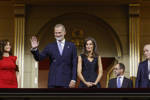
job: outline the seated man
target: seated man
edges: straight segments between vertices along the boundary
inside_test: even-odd
[[[124,76],[125,69],[125,65],[123,63],[119,63],[115,65],[114,71],[117,78],[110,79],[108,84],[108,88],[132,88],[133,87],[132,80],[129,79]]]

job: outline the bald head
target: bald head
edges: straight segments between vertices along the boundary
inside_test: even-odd
[[[145,46],[144,44],[144,49],[143,49],[145,57],[146,57],[146,59],[150,60],[150,44],[146,44]]]

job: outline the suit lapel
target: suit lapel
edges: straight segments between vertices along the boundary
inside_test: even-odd
[[[67,54],[68,50],[70,47],[68,42],[66,40],[65,43],[62,55],[63,56]]]
[[[117,88],[117,78],[115,78],[114,85],[115,83],[114,88]]]
[[[65,40],[64,49],[63,47],[62,57],[66,52],[66,48],[68,44]]]
[[[144,67],[145,65],[145,71],[143,72],[146,72],[147,76],[148,77],[149,77],[148,74],[149,76],[148,69],[148,60],[146,60]]]
[[[55,46],[55,50],[58,55],[61,56],[60,51],[59,53],[59,49],[56,41]]]
[[[67,41],[66,40],[64,46],[63,50],[62,55],[60,54],[59,49],[56,41],[55,46],[56,49],[55,49],[58,55],[60,56],[64,56],[67,52],[68,50],[66,49],[70,48],[70,47]]]
[[[126,88],[127,84],[126,78],[124,76],[123,82],[121,88]]]

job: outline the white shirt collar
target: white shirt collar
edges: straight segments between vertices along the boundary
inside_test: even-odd
[[[61,42],[57,40],[57,43],[65,44],[65,40],[64,38]]]
[[[116,77],[118,78],[119,77],[124,78],[124,75],[120,76]]]
[[[61,41],[61,42],[57,40],[57,44],[59,44],[60,43],[62,47],[62,49],[64,49],[65,43],[65,39]]]

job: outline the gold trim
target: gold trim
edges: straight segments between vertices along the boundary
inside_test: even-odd
[[[129,57],[130,61],[129,59],[130,63],[129,61],[130,65],[130,77],[135,77],[137,74],[138,64],[140,60],[140,4],[129,4],[129,15],[138,15],[136,16],[129,16],[129,55],[130,59]],[[134,81],[136,80],[132,80]],[[132,82],[134,83],[136,82]]]
[[[116,60],[114,61],[113,62],[108,68],[107,77],[106,84],[106,88],[108,88],[108,83],[110,79],[111,73],[113,72],[114,66],[117,62],[118,64],[118,61]],[[110,68],[110,69],[109,70],[109,68]]]
[[[24,38],[25,30],[25,22],[24,11],[25,7],[24,9],[25,5],[24,4],[15,4],[14,7],[15,7],[14,14],[15,14],[14,17],[14,25],[15,23],[14,28],[14,35],[15,33],[14,37],[15,35],[14,39],[15,43],[14,41],[14,55],[15,55],[19,58],[17,59],[18,61],[19,71],[19,75],[18,86],[22,88],[23,88],[24,84],[23,85],[24,81],[24,40],[25,36]],[[15,16],[18,14],[23,14],[23,16]],[[18,12],[21,11],[21,13]],[[21,7],[19,6],[21,5]],[[17,12],[19,13],[16,13]]]
[[[129,4],[130,7],[140,7],[140,4],[139,3],[135,3],[133,4]]]
[[[117,56],[120,57],[122,56],[121,44],[120,46],[119,42],[113,34],[111,34],[112,37],[115,43],[117,51]]]
[[[115,38],[114,40],[117,50],[117,54],[119,58],[120,56],[121,58],[122,54],[121,48],[117,40]]]

